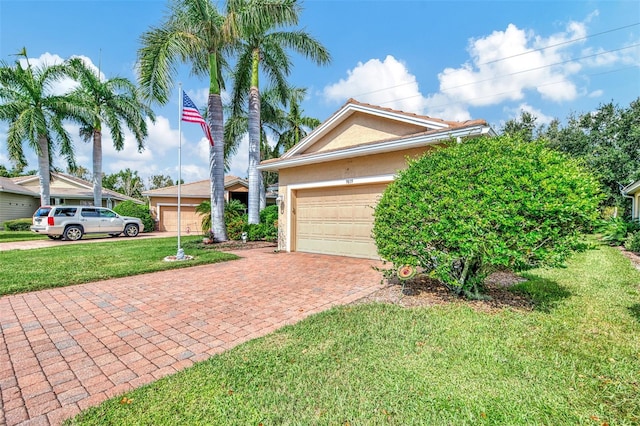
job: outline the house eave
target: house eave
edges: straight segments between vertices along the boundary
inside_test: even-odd
[[[382,142],[376,144],[360,146],[331,152],[321,152],[308,155],[304,155],[285,158],[284,156],[280,159],[272,162],[259,165],[257,169],[267,171],[276,171],[282,169],[295,167],[362,156],[379,154],[396,151],[400,151],[432,145],[460,137],[491,135],[493,131],[489,126],[483,125],[454,129],[435,133]]]
[[[309,135],[299,144],[283,154],[282,158],[290,158],[301,152],[320,138],[345,120],[349,116],[357,112],[365,113],[368,115],[391,119],[397,121],[419,126],[435,130],[445,129],[449,128],[449,124],[423,117],[413,116],[396,111],[386,110],[381,110],[357,103],[350,103],[336,114],[330,117]]]
[[[622,189],[622,193],[626,195],[631,195],[635,193],[639,188],[640,190],[640,180],[637,180],[639,181],[634,182],[627,186]]]

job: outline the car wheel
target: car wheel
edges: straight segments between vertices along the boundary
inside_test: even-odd
[[[124,230],[124,234],[128,237],[135,237],[139,234],[139,229],[137,225],[133,224],[127,224]]]
[[[64,232],[64,238],[67,240],[75,241],[81,239],[83,235],[83,230],[81,227],[73,225],[66,228]]]

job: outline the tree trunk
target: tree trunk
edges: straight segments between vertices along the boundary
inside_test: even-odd
[[[257,49],[253,51],[251,78],[251,83],[249,97],[248,125],[249,141],[248,164],[248,224],[259,224],[260,198],[260,187],[262,183],[261,177],[257,167],[261,159],[260,150],[260,118],[259,68],[260,58],[260,53]]]
[[[94,131],[93,138],[93,190],[94,206],[102,206],[102,160],[101,137],[101,131]]]
[[[260,211],[262,211],[266,206],[266,189],[264,183],[264,177],[262,172],[258,171],[260,182],[259,186],[260,188]]]
[[[51,202],[50,197],[50,164],[49,145],[46,137],[40,136],[38,139],[39,152],[38,159],[38,166],[39,182],[41,198],[40,205],[50,205]]]
[[[249,99],[249,144],[248,167],[248,183],[249,187],[248,200],[248,224],[259,224],[260,198],[260,193],[261,181],[260,174],[257,168],[260,158],[260,107],[259,92],[257,87],[251,87]]]
[[[214,235],[214,241],[218,242],[227,241],[228,239],[224,217],[224,209],[225,205],[224,192],[224,146],[223,111],[221,97],[219,94],[210,94],[208,99],[209,123],[214,141],[213,147],[210,147],[210,155],[209,159],[211,190],[211,214],[212,220],[211,229]]]

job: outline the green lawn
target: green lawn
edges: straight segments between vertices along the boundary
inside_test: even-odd
[[[76,425],[195,425],[214,424],[237,425],[614,425],[639,425],[640,417],[640,274],[615,248],[604,247],[576,255],[565,269],[530,271],[529,281],[518,285],[516,290],[530,294],[539,303],[532,313],[506,309],[495,313],[480,312],[462,304],[407,309],[378,303],[333,308],[260,339],[256,339],[174,375],[90,408],[68,423]]]
[[[67,244],[56,247],[26,250],[18,250],[0,251],[0,295],[19,293],[49,288],[164,270],[173,269],[236,259],[235,255],[215,251],[198,243],[202,241],[202,236],[181,237],[181,244],[187,255],[195,256],[193,260],[177,262],[165,262],[164,257],[177,254],[177,237],[141,239],[122,239],[100,243],[89,243]]]
[[[0,230],[0,243],[7,242],[12,242],[34,240],[45,240],[49,238],[45,235],[39,234],[31,231],[10,231]]]

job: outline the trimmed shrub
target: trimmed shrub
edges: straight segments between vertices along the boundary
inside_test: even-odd
[[[598,226],[597,230],[601,235],[600,240],[612,246],[619,246],[624,244],[628,236],[633,233],[640,230],[640,224],[636,221],[628,221],[620,217],[612,217],[608,219],[601,221]]]
[[[499,269],[519,271],[539,266],[560,266],[572,252],[586,247],[582,238],[583,233],[591,231],[599,216],[598,205],[602,196],[597,180],[577,161],[545,147],[543,142],[523,142],[516,134],[492,138],[483,137],[460,143],[453,142],[429,152],[417,160],[410,160],[408,168],[398,173],[398,178],[388,186],[374,212],[373,235],[382,258],[393,263],[396,269],[404,265],[416,266],[442,282],[457,294],[478,297],[486,276]]]
[[[4,222],[3,225],[5,231],[29,231],[32,224],[32,218],[24,218],[20,219],[10,220]]]
[[[626,250],[637,253],[640,253],[640,231],[637,231],[632,233],[625,239],[624,246]]]
[[[115,212],[123,216],[127,216],[140,218],[144,225],[144,232],[152,232],[155,228],[155,223],[153,219],[149,210],[148,206],[138,204],[132,201],[125,201],[115,206],[113,209]]]

